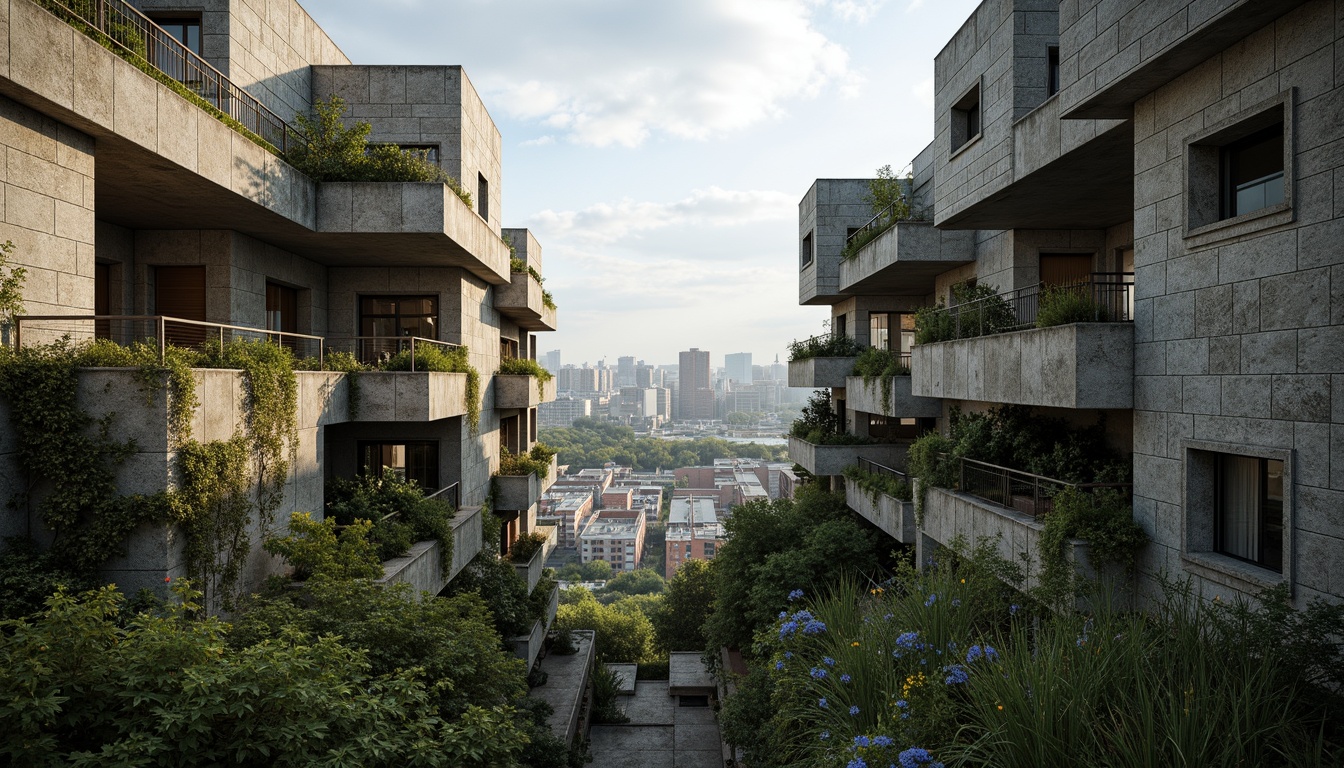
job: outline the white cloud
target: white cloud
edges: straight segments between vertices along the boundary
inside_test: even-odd
[[[798,196],[776,191],[738,191],[712,187],[693,191],[683,199],[667,203],[659,202],[624,200],[613,203],[599,203],[577,211],[543,210],[532,217],[531,223],[546,240],[573,241],[587,243],[613,243],[651,231],[676,227],[719,228],[760,222],[789,220],[796,216]]]
[[[829,7],[834,14],[847,21],[866,22],[874,16],[881,7],[885,4],[885,0],[829,0],[821,3]],[[923,0],[915,0],[919,2]]]
[[[531,139],[520,142],[520,146],[545,146],[554,144],[554,137],[550,135],[544,135],[535,139]]]

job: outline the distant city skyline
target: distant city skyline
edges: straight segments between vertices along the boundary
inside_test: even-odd
[[[703,349],[689,345],[673,354],[671,360],[651,359],[638,353],[630,354],[626,351],[615,354],[584,360],[575,359],[573,355],[559,347],[543,350],[538,354],[542,362],[546,366],[553,356],[560,361],[560,366],[571,365],[582,367],[585,363],[594,367],[602,361],[607,367],[617,369],[621,358],[630,357],[644,365],[655,366],[679,365],[679,353],[692,348]],[[726,368],[728,355],[745,354],[748,358],[748,363],[757,366],[768,366],[774,363],[777,354],[780,363],[787,363],[788,357],[787,348],[765,355],[743,350],[735,350],[722,353],[710,352],[710,367],[715,370]]]

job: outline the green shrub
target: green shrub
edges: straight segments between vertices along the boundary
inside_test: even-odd
[[[291,515],[288,536],[267,539],[262,546],[267,552],[282,557],[293,569],[293,578],[302,581],[319,575],[343,579],[367,579],[380,577],[383,572],[376,543],[369,541],[372,525],[368,520],[356,520],[338,532],[335,520],[329,518],[321,521],[314,521],[309,513],[295,512]]]
[[[622,724],[630,721],[618,705],[618,698],[620,694],[621,678],[618,674],[604,664],[599,663],[592,673],[593,697],[592,719],[594,724]]]
[[[790,356],[789,361],[794,362],[819,357],[853,357],[859,355],[865,347],[853,338],[842,334],[832,334],[828,333],[800,341],[796,340],[789,343]]]
[[[910,484],[892,475],[862,470],[856,465],[847,467],[843,471],[844,477],[853,480],[863,490],[868,493],[874,504],[878,501],[878,495],[883,494],[899,500],[908,502],[912,500],[912,491]]]
[[[1060,287],[1056,286],[1043,289],[1040,294],[1036,323],[1037,328],[1084,322],[1107,322],[1110,318],[1106,307],[1094,300],[1088,286]]]
[[[506,448],[501,449],[500,467],[498,474],[504,476],[514,476],[534,474],[541,478],[546,476],[550,468],[550,460],[555,454],[548,448],[542,447],[542,451],[537,451],[535,447],[530,453],[514,454]]]
[[[595,633],[595,654],[600,662],[615,663],[638,663],[656,657],[653,647],[654,631],[649,619],[639,611],[625,612],[614,606],[603,605],[589,592],[572,588],[566,591],[567,600],[563,600],[558,612],[557,627],[564,630],[592,629]]]
[[[49,552],[40,552],[34,541],[16,537],[4,539],[4,552],[0,556],[0,621],[22,618],[42,610],[48,597],[60,589],[75,592],[96,588],[99,581],[95,578],[76,574],[60,566]]]
[[[844,415],[836,412],[833,407],[830,389],[821,389],[813,392],[808,402],[790,428],[790,435],[803,439],[816,445],[829,440],[841,441],[847,437],[863,442],[860,439],[844,435]]]
[[[447,594],[458,595],[474,593],[480,597],[493,616],[495,626],[500,635],[506,638],[516,637],[529,633],[535,623],[535,608],[531,603],[526,583],[510,562],[497,558],[491,551],[484,551],[473,559],[471,563],[448,584]]]
[[[367,534],[377,547],[380,560],[385,561],[405,554],[415,541],[437,540],[441,547],[443,568],[450,568],[453,543],[452,520],[455,510],[444,500],[426,498],[424,489],[392,472],[386,472],[380,477],[370,470],[364,475],[351,479],[334,478],[328,482],[325,491],[327,517],[346,526],[360,520],[370,521],[373,525]]]
[[[915,339],[916,344],[930,343],[995,334],[1012,330],[1018,325],[1013,307],[993,287],[985,285],[969,285],[962,283],[951,288],[954,307],[948,307],[941,303],[936,307],[925,307],[916,312],[915,322],[916,326]]]
[[[511,546],[508,558],[513,563],[528,563],[536,553],[542,550],[550,538],[544,533],[534,530],[517,538]]]
[[[1077,575],[1067,558],[1066,548],[1072,538],[1084,539],[1088,544],[1088,557],[1093,568],[1102,569],[1109,565],[1116,565],[1131,573],[1136,565],[1137,554],[1148,541],[1146,531],[1134,521],[1132,500],[1129,495],[1115,489],[1097,489],[1090,492],[1071,487],[1063,489],[1052,498],[1052,508],[1045,518],[1045,526],[1041,535],[1039,556],[1042,569],[1041,577],[1043,601],[1066,606],[1076,590]]]
[[[539,397],[545,398],[545,383],[550,381],[553,377],[552,373],[541,366],[536,360],[528,358],[516,358],[506,357],[501,359],[500,366],[496,373],[500,375],[524,375],[536,377]]]

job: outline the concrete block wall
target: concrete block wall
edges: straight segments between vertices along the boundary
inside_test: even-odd
[[[0,242],[12,241],[14,249],[9,256],[10,264],[28,270],[22,293],[28,315],[49,314],[93,313],[94,301],[95,224],[94,209],[94,139],[7,98],[0,97],[0,215]]]
[[[1187,499],[1208,489],[1188,487],[1183,439],[1225,444],[1230,452],[1251,447],[1295,452],[1291,492],[1297,529],[1284,533],[1293,538],[1298,556],[1285,569],[1298,597],[1344,595],[1344,532],[1338,511],[1344,508],[1344,250],[1344,179],[1340,115],[1344,115],[1344,70],[1338,66],[1344,43],[1344,3],[1318,0],[1297,6],[1273,24],[1232,45],[1135,103],[1135,258],[1138,275],[1135,332],[1135,516],[1154,538],[1142,565],[1147,574],[1188,572],[1181,558]],[[1216,240],[1187,236],[1184,221],[1187,138],[1291,89],[1292,221],[1274,220],[1258,231],[1230,230]],[[1253,590],[1259,586],[1223,572],[1198,571],[1206,595]]]
[[[310,65],[329,64],[350,64],[349,59],[296,0],[205,0],[191,7],[201,13],[203,58],[286,121],[292,121],[295,114],[309,112],[313,92]],[[134,5],[151,17],[158,11],[182,12],[184,5],[174,0],[133,0]]]
[[[997,192],[1011,180],[1013,167],[1013,123],[1046,99],[1047,49],[1058,41],[1057,3],[1046,0],[984,0],[935,59],[935,207],[940,221]],[[980,90],[980,136],[954,149],[952,143],[952,108],[976,85]]]
[[[795,261],[799,270],[800,304],[826,304],[839,295],[839,255],[845,246],[849,229],[863,226],[874,216],[871,205],[863,200],[869,192],[870,179],[817,179],[799,203],[798,255]],[[812,260],[804,264],[802,242],[810,233],[812,237]]]
[[[365,122],[371,124],[370,142],[439,145],[439,165],[473,196],[473,208],[479,212],[478,174],[484,175],[489,185],[488,224],[493,231],[500,232],[502,138],[461,66],[355,66],[313,66],[313,96],[321,101],[337,94],[347,102],[346,123]]]

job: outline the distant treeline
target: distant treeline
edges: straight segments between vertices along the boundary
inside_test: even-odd
[[[715,459],[736,457],[781,461],[786,459],[787,447],[751,443],[734,443],[712,437],[683,441],[669,441],[653,438],[637,438],[632,428],[579,417],[570,428],[541,429],[540,439],[558,451],[558,464],[570,466],[571,470],[602,467],[606,461],[644,471],[711,464]]]

